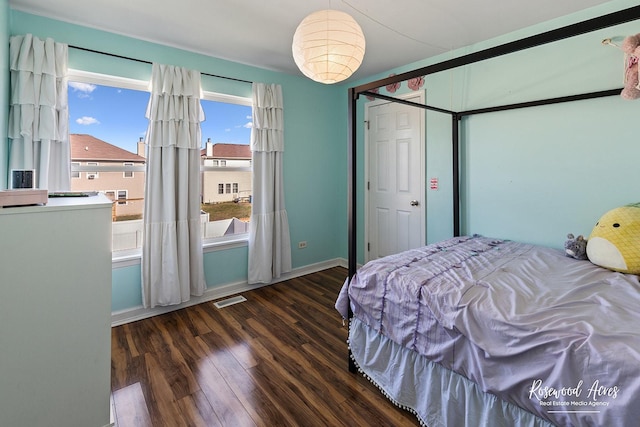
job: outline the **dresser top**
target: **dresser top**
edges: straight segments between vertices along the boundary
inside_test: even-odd
[[[62,197],[48,198],[47,205],[36,205],[26,206],[8,207],[0,208],[0,215],[17,214],[48,212],[59,210],[72,210],[91,209],[111,207],[113,202],[103,194],[98,194],[85,197]]]

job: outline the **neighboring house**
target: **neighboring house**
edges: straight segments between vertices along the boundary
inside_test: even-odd
[[[145,173],[136,171],[124,170],[126,166],[145,166],[144,148],[144,144],[138,144],[138,155],[87,134],[71,134],[70,139],[72,168],[71,191],[98,191],[103,192],[114,201],[117,201],[114,216],[119,216],[133,217],[142,215],[143,208]],[[108,166],[120,168],[120,171],[74,171],[74,166],[88,167],[93,166],[103,167]]]
[[[251,165],[251,152],[250,145],[221,143],[212,143],[209,138],[201,152],[201,159],[204,171],[202,175],[202,203],[215,203],[239,200],[248,201],[252,193],[251,173],[250,169]],[[215,167],[220,168],[215,170],[207,170],[206,167]],[[230,170],[221,170],[227,168]]]
[[[140,248],[142,243],[142,219],[144,201],[145,172],[126,170],[126,166],[137,167],[144,166],[146,161],[144,154],[145,146],[141,140],[138,144],[138,155],[86,134],[70,134],[72,170],[71,191],[98,191],[103,192],[114,201],[113,220],[113,239],[112,250],[116,251]],[[214,144],[209,140],[202,152],[202,166],[213,166],[215,170],[205,170],[202,174],[202,197],[205,203],[215,203],[239,199],[248,200],[251,194],[251,153],[249,145],[233,144]],[[209,221],[207,213],[201,216],[202,222],[203,238],[211,238],[220,236],[247,232],[248,223],[234,218],[217,221]],[[116,172],[105,168],[113,169],[118,168]],[[88,169],[94,165],[96,170]]]

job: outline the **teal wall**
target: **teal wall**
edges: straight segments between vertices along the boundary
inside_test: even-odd
[[[640,112],[640,101],[625,101],[617,96],[602,99],[473,116],[464,119],[461,124],[461,229],[463,234],[478,234],[524,241],[561,248],[568,232],[588,235],[595,223],[604,212],[619,205],[640,200],[640,168],[634,165],[640,156],[640,138],[633,126]],[[612,37],[619,43],[625,35],[639,33],[640,23],[634,22],[459,68],[426,76],[425,84],[427,104],[456,111],[569,95],[622,87],[623,55],[620,50],[600,44],[602,39]],[[452,235],[451,138],[451,117],[445,114],[426,112],[426,179],[440,177],[440,190],[433,192],[426,184],[427,218],[426,241],[430,243]],[[637,5],[637,1],[624,0],[609,2],[593,8],[429,59],[406,65],[350,84],[355,86],[386,77],[392,73],[401,73],[618,10]],[[363,110],[367,100],[362,97],[358,102],[358,170],[359,188],[363,188],[364,148]],[[364,195],[360,190],[358,204],[358,261],[362,263],[364,244]],[[410,91],[404,81],[398,94]],[[384,87],[379,93],[389,94]]]
[[[127,267],[115,268],[112,271],[112,311],[114,312],[128,309],[134,307],[142,306],[141,281],[141,272],[139,264]]]
[[[629,124],[638,120],[640,104],[623,100],[618,97],[609,97],[596,100],[550,106],[471,117],[465,122],[464,197],[464,227],[467,232],[561,247],[568,233],[588,235],[599,217],[609,209],[640,200],[640,171],[637,160],[640,156],[640,137]]]
[[[8,146],[7,135],[8,110],[9,100],[9,38],[10,34],[9,25],[9,15],[8,0],[0,0],[0,119],[0,135],[4,143],[0,143],[0,189],[5,189],[7,185],[7,177],[8,155],[7,150]]]
[[[340,102],[344,88],[319,84],[304,78],[247,66],[206,56],[38,16],[10,9],[10,34],[31,33],[41,38],[51,37],[58,42],[139,59],[183,66],[207,73],[260,82],[282,84],[284,97],[285,139],[284,172],[285,201],[289,220],[292,248],[292,266],[297,268],[338,258],[345,255],[346,227],[346,164],[345,155],[346,103]],[[149,80],[151,68],[148,64],[70,49],[69,68],[144,80]],[[246,248],[209,252],[204,255],[206,280],[209,288],[246,281],[247,252]],[[140,266],[134,265],[113,270],[112,310],[116,311],[139,306],[141,302],[140,287]],[[251,88],[249,84],[203,76],[202,83],[205,90],[234,95],[251,97]],[[297,243],[303,240],[307,242],[306,249],[298,249]]]

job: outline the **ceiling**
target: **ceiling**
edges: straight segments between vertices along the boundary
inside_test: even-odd
[[[125,0],[10,0],[9,5],[14,9],[175,47],[241,63],[291,74],[302,75],[297,69],[291,54],[292,37],[300,21],[312,11],[329,8],[341,10],[353,16],[363,29],[367,44],[364,62],[352,78],[363,78],[407,64],[603,3],[597,0],[396,0]]]

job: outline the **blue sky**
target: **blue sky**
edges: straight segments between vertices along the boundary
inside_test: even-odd
[[[138,140],[145,135],[148,124],[145,114],[149,98],[149,92],[83,83],[69,82],[69,132],[87,134],[135,153]],[[251,107],[203,100],[202,104],[206,120],[201,123],[203,143],[209,138],[215,143],[226,143],[249,144],[251,128]]]

